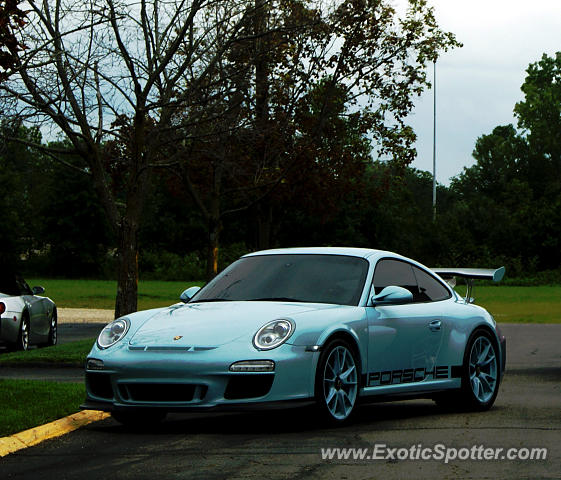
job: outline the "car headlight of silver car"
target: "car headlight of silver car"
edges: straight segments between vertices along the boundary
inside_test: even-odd
[[[130,321],[126,318],[120,318],[113,321],[104,327],[99,336],[97,340],[98,346],[103,349],[107,348],[113,345],[119,341],[125,336],[129,329],[130,325]]]
[[[254,346],[259,350],[269,350],[277,347],[283,344],[292,334],[295,328],[294,323],[288,319],[277,319],[266,324],[258,330],[253,339]]]

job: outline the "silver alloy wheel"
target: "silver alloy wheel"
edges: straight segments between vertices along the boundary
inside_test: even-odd
[[[495,349],[490,339],[485,336],[479,336],[472,344],[469,360],[469,370],[470,384],[474,395],[479,402],[484,403],[488,402],[493,396],[497,387],[498,369],[498,364]]]
[[[50,341],[51,346],[52,345],[56,345],[57,341],[57,319],[56,314],[54,311],[51,318],[51,320]]]
[[[334,418],[338,420],[344,420],[349,416],[353,409],[357,396],[358,388],[356,363],[352,354],[346,347],[339,345],[330,352],[325,365],[323,377],[323,386],[325,403],[329,411]]]
[[[29,346],[29,322],[27,318],[23,316],[20,331],[20,346],[22,350],[28,350]]]

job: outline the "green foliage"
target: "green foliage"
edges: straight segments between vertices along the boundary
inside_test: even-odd
[[[85,398],[85,387],[83,383],[77,384],[27,380],[14,380],[0,379],[0,403],[2,407],[2,414],[0,418],[0,436],[5,436],[20,432],[58,419],[79,411],[79,406]]]
[[[536,157],[531,159],[540,169],[541,180],[540,184],[545,187],[552,183],[557,190],[561,182],[561,138],[559,134],[561,127],[561,52],[557,52],[553,58],[544,54],[539,62],[530,64],[527,70],[527,75],[521,89],[524,94],[524,100],[516,104],[514,111],[518,119],[518,126],[526,134],[526,138],[532,152]],[[547,194],[550,190],[546,187],[543,194]],[[537,190],[537,184],[533,190]]]
[[[347,88],[331,76],[319,75],[295,99],[289,96],[294,81],[276,71],[270,80],[269,119],[259,136],[251,104],[238,114],[254,120],[240,129],[224,128],[231,119],[213,124],[217,130],[206,130],[210,137],[191,141],[190,179],[202,191],[199,199],[209,206],[213,197],[218,206],[213,214],[203,212],[180,177],[182,166],[176,164],[152,177],[138,238],[141,279],[178,280],[177,284],[163,284],[154,291],[140,283],[140,308],[172,304],[191,281],[205,278],[209,227],[217,213],[220,239],[218,270],[260,245],[257,234],[265,213],[270,214],[271,246],[338,245],[361,246],[397,251],[431,266],[507,267],[506,283],[524,285],[561,284],[561,146],[558,133],[561,120],[561,54],[532,64],[522,88],[525,98],[515,106],[519,129],[512,125],[499,126],[477,139],[473,153],[476,163],[453,180],[449,188],[439,185],[437,221],[432,221],[432,176],[428,173],[408,168],[403,161],[371,161],[372,110],[358,111]],[[115,262],[115,240],[109,233],[90,180],[49,161],[41,152],[21,143],[41,144],[40,130],[3,124],[3,138],[12,138],[0,148],[0,183],[5,194],[0,196],[4,227],[0,231],[2,264],[16,263],[22,257],[25,272],[43,276],[115,278],[110,269]],[[82,290],[78,286],[47,294],[69,306],[114,305],[114,281]],[[297,43],[296,36],[274,54],[270,64],[289,68],[287,57]],[[314,12],[304,9],[302,1],[285,4],[291,15],[309,19]],[[338,22],[360,14],[339,11]],[[293,110],[286,114],[281,103],[290,97]],[[267,139],[266,158],[256,156]],[[75,161],[71,155],[65,155],[67,163]],[[63,150],[65,144],[50,145]],[[316,135],[319,124],[323,134]]]
[[[164,251],[142,251],[139,260],[139,268],[141,272],[147,272],[142,274],[142,279],[153,280],[167,280],[171,281],[188,280],[195,280],[204,278],[205,272],[205,265],[203,260],[196,252],[192,252],[185,255],[180,255],[175,253]]]
[[[525,99],[516,105],[515,110],[521,132],[517,132],[512,125],[496,127],[491,134],[481,136],[477,141],[473,155],[477,164],[467,169],[453,181],[451,189],[459,198],[451,208],[463,224],[468,256],[481,259],[504,258],[505,263],[510,264],[515,276],[526,276],[538,270],[551,270],[559,267],[561,263],[561,145],[558,132],[561,125],[561,54],[557,54],[554,59],[544,55],[540,61],[529,66],[528,74],[522,87]]]
[[[55,162],[49,164],[49,171],[43,180],[48,193],[44,203],[35,213],[41,220],[42,239],[48,252],[49,263],[45,266],[48,272],[57,272],[57,275],[73,278],[84,276],[102,276],[109,260],[107,256],[108,247],[113,243],[110,228],[94,191],[91,177]],[[65,160],[73,163],[72,156]],[[64,149],[64,144],[58,147]]]
[[[27,272],[73,277],[103,275],[107,264],[106,255],[110,241],[103,215],[97,201],[89,178],[51,161],[37,148],[28,145],[41,146],[41,135],[38,129],[4,123],[0,127],[0,137],[5,141],[0,148],[0,183],[3,193],[0,197],[0,208],[4,224],[0,231],[0,241],[3,263]],[[57,145],[62,149],[65,145]]]
[[[45,175],[46,167],[42,157],[32,148],[16,141],[3,141],[0,147],[0,183],[2,191],[0,198],[0,212],[2,212],[2,228],[0,228],[0,251],[2,258],[2,263],[13,268],[17,266],[20,255],[28,255],[34,250],[42,248],[41,237],[37,234],[41,227],[41,222],[32,213],[38,210],[44,202],[48,192],[42,181]],[[41,143],[41,134],[37,128],[28,128],[18,125],[12,125],[4,121],[0,125],[1,138],[10,137],[20,139],[24,142]]]

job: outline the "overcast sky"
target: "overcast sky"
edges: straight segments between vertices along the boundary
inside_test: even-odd
[[[444,54],[436,65],[437,133],[437,179],[440,183],[449,184],[450,178],[462,172],[463,168],[474,163],[472,155],[476,139],[483,134],[490,133],[495,126],[516,122],[513,116],[513,106],[523,98],[520,89],[526,75],[525,71],[529,64],[538,61],[544,52],[551,56],[561,49],[561,0],[428,0],[434,6],[437,19],[443,29],[454,32],[464,46]],[[412,166],[419,169],[432,171],[433,103],[433,93],[430,89],[416,103],[416,108],[410,120],[418,136],[417,147],[418,157]],[[432,79],[432,65],[428,76]]]

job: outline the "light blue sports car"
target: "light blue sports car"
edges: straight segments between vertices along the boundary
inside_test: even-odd
[[[505,368],[506,342],[490,313],[472,303],[471,290],[473,279],[501,280],[505,269],[432,269],[392,252],[352,248],[295,248],[254,252],[236,261],[203,288],[192,287],[181,294],[182,302],[169,307],[139,312],[114,320],[102,330],[86,361],[86,400],[82,408],[110,411],[116,420],[126,424],[142,424],[160,420],[170,411],[205,411],[216,408],[253,408],[297,402],[314,402],[326,420],[337,424],[348,420],[359,401],[427,397],[445,405],[485,411],[494,403]],[[466,279],[468,286],[465,299],[453,290],[455,276]]]

